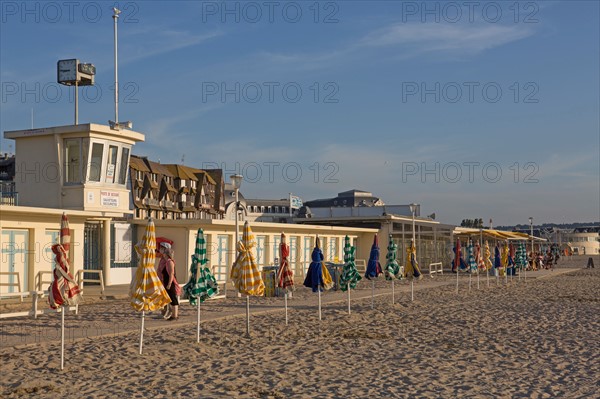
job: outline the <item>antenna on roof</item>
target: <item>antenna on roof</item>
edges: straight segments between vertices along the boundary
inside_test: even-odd
[[[182,154],[181,161],[182,164],[184,164],[185,156],[185,154]]]

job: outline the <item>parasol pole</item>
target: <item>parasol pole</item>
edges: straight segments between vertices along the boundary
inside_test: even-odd
[[[288,296],[287,288],[286,287],[284,296],[285,306],[285,320],[287,326],[288,324],[288,306],[287,302]]]
[[[351,310],[350,293],[350,286],[349,283],[347,287],[348,304],[348,313],[349,315],[351,314]]]
[[[198,300],[197,309],[197,343],[201,342],[200,341],[200,322],[201,318],[200,309],[200,298],[198,295],[197,302]]]
[[[370,280],[372,281],[372,294],[371,309],[374,309],[374,289],[375,291],[374,284],[374,280]]]
[[[411,301],[414,301],[414,278],[415,277],[411,278]]]
[[[456,292],[458,295],[459,289],[459,267],[457,264],[456,269]]]
[[[141,326],[140,340],[139,349],[139,353],[141,356],[142,352],[143,342],[144,322],[145,316],[145,311],[142,311]]]
[[[318,289],[318,309],[319,321],[323,320],[322,319],[321,306],[321,287],[319,284]]]
[[[247,321],[246,325],[247,329],[247,335],[250,335],[250,308],[249,295],[247,295],[246,298],[246,309]]]
[[[487,285],[488,289],[490,287],[489,274],[489,268],[486,268],[487,278]]]
[[[62,312],[61,319],[61,370],[65,369],[64,368],[64,337],[65,311],[65,307],[63,304],[61,314]]]
[[[471,291],[472,279],[472,271],[470,271],[469,276],[469,292]]]
[[[478,269],[477,274],[477,288],[479,291],[480,287],[480,274]]]
[[[394,286],[394,282],[393,277],[391,282],[392,288],[392,305],[394,305],[395,301],[395,295]]]

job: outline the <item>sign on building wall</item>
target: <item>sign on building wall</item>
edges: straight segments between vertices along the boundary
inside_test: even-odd
[[[102,191],[100,192],[101,204],[102,206],[111,207],[119,207],[119,193],[117,192],[106,191]]]

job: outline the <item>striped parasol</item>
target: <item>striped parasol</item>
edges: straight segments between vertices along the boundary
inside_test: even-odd
[[[490,270],[494,267],[493,266],[491,259],[491,252],[488,241],[486,241],[484,247],[484,254],[483,259],[485,270]]]
[[[81,293],[79,288],[70,272],[69,254],[70,246],[70,232],[68,219],[65,213],[63,213],[60,226],[60,234],[59,243],[52,246],[51,250],[55,254],[56,263],[53,272],[53,280],[49,288],[49,292],[48,301],[51,308],[56,309],[64,305],[77,305],[81,299]]]
[[[280,263],[277,278],[277,286],[284,289],[294,288],[293,272],[289,264],[289,259],[290,250],[289,246],[286,242],[285,234],[283,232],[281,235],[281,241],[279,247],[279,255]]]
[[[290,253],[290,249],[288,244],[286,242],[285,234],[281,232],[281,241],[279,247],[279,257],[280,261],[279,268],[277,274],[277,286],[284,289],[285,317],[286,325],[288,324],[288,308],[287,304],[288,294],[288,288],[294,288],[293,271],[290,266],[288,258]]]
[[[472,240],[470,240],[467,246],[468,261],[468,265],[470,273],[476,273],[478,270],[476,259],[475,260],[474,248]]]
[[[355,247],[350,245],[350,239],[347,235],[345,238],[344,251],[344,267],[343,267],[340,279],[340,286],[341,290],[345,292],[349,289],[355,289],[358,283],[362,278],[356,267],[355,262]]]
[[[61,317],[61,370],[64,370],[64,348],[65,336],[64,331],[66,306],[71,305],[77,305],[81,299],[81,292],[73,277],[70,273],[69,255],[70,245],[70,231],[68,219],[65,213],[63,213],[60,225],[60,234],[59,243],[52,246],[52,251],[56,256],[56,263],[53,272],[53,280],[49,288],[49,294],[48,301],[51,308],[56,309],[62,306]]]
[[[381,265],[379,261],[379,254],[380,252],[378,244],[378,238],[377,234],[375,234],[373,243],[371,249],[369,258],[366,269],[365,276],[368,279],[376,278],[382,273],[382,269]]]
[[[479,270],[485,270],[485,265],[484,258],[482,254],[482,250],[481,246],[479,242],[475,242],[475,259],[477,266]]]
[[[509,265],[509,249],[508,245],[504,245],[502,246],[501,255],[501,264],[502,276],[505,276]]]
[[[253,251],[256,244],[254,236],[247,221],[244,225],[242,240],[237,243],[238,253],[237,259],[233,265],[230,273],[230,277],[235,287],[240,293],[252,296],[262,296],[264,293],[265,286],[260,272],[257,265]]]
[[[347,292],[348,300],[348,314],[351,314],[350,295],[351,289],[355,289],[357,284],[362,278],[355,265],[355,247],[350,245],[350,239],[346,234],[345,238],[344,251],[344,264],[340,280],[340,287],[342,291]]]
[[[405,276],[412,278],[423,278],[416,258],[416,248],[412,239],[410,244],[406,251],[407,251],[407,256],[406,265]]]
[[[188,283],[182,288],[189,299],[190,305],[196,306],[198,301],[203,302],[219,294],[218,283],[207,266],[208,262],[207,255],[207,249],[205,237],[202,229],[198,229],[196,240],[195,252],[191,257],[190,278]]]
[[[162,308],[171,301],[163,285],[158,278],[154,265],[155,261],[155,247],[156,247],[154,222],[150,218],[141,242],[134,247],[140,260],[139,261],[135,276],[131,283],[130,288],[131,306],[138,311],[154,311]]]
[[[527,268],[528,264],[526,251],[525,244],[524,242],[520,242],[518,245],[516,253],[516,263],[517,267],[521,270],[525,270]]]
[[[392,280],[395,278],[399,279],[403,278],[400,267],[396,259],[397,257],[397,244],[395,244],[392,238],[392,234],[389,237],[389,243],[388,243],[386,259],[387,261],[385,269],[385,276],[387,280]]]

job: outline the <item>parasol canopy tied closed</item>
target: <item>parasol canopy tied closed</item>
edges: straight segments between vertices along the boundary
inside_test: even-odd
[[[240,293],[252,296],[264,296],[265,286],[262,277],[257,265],[253,250],[256,245],[254,236],[247,221],[244,225],[242,240],[237,243],[238,256],[230,272],[230,277],[234,286]]]
[[[156,272],[154,263],[156,255],[155,251],[156,245],[154,221],[149,219],[142,241],[134,247],[139,258],[139,261],[135,277],[132,281],[130,288],[131,306],[138,311],[154,311],[161,309],[171,301],[162,283],[159,279]]]
[[[55,255],[56,264],[53,273],[53,280],[49,288],[49,294],[48,301],[51,308],[56,309],[64,305],[77,305],[81,299],[81,293],[79,288],[70,272],[69,256],[70,246],[70,230],[67,216],[64,212],[61,219],[60,238],[59,243],[52,246],[52,251]]]

